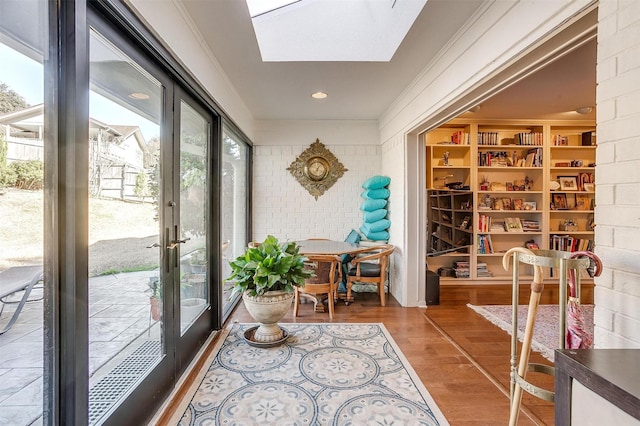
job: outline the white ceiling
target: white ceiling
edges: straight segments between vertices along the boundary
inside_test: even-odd
[[[262,62],[246,1],[234,0],[183,0],[185,8],[254,117],[259,120],[282,119],[290,120],[303,119],[378,119],[382,114],[483,2],[483,0],[428,0],[390,62],[318,61],[290,62]],[[534,75],[483,102],[481,110],[473,115],[478,118],[531,118],[595,119],[595,112],[585,116],[566,113],[580,106],[595,105],[595,78],[596,46],[594,41],[559,59]],[[329,96],[322,100],[313,100],[310,95],[318,91],[326,92]]]
[[[302,0],[257,16],[252,12],[252,21],[263,62],[299,61],[389,61],[393,56],[425,4],[427,0],[351,0],[347,1],[325,0]],[[247,0],[250,12],[254,4],[264,4],[266,0]]]

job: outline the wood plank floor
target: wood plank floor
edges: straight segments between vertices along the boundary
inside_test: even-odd
[[[333,322],[380,322],[384,324],[425,385],[444,414],[452,425],[507,425],[509,416],[509,367],[510,339],[507,333],[482,318],[462,303],[449,303],[423,308],[403,308],[390,296],[386,307],[380,307],[377,294],[356,294],[356,301],[348,306],[338,302]],[[553,404],[535,398],[525,393],[518,425],[554,425]],[[303,304],[298,317],[294,318],[291,311],[281,322],[330,322],[327,313],[314,313],[311,304]],[[254,322],[241,303],[231,316],[230,321]],[[529,374],[528,379],[548,389],[553,390],[553,379],[539,374]],[[550,364],[547,360],[532,352],[531,362]],[[501,290],[509,292],[511,287],[507,286]]]

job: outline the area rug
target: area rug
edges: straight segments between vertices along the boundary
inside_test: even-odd
[[[539,305],[537,311],[533,337],[531,346],[533,351],[539,352],[547,359],[553,362],[554,350],[559,348],[559,310],[558,305]],[[477,306],[469,304],[467,306],[475,311],[491,322],[507,332],[511,335],[512,331],[512,305],[493,305]],[[528,311],[528,305],[518,305],[518,339],[522,341],[524,333]],[[593,336],[593,305],[581,305],[582,310],[584,317],[586,331]]]
[[[251,346],[244,340],[244,331],[254,324],[235,324],[227,330],[211,363],[180,420],[179,425],[213,424],[228,425],[347,425],[385,424],[445,425],[449,424],[385,328],[382,324],[291,324],[280,324],[290,334],[285,344],[271,348],[259,348]]]

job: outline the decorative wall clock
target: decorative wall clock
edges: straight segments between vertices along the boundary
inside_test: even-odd
[[[296,179],[316,200],[327,190],[334,185],[337,180],[348,170],[340,162],[331,151],[329,151],[318,139],[313,143],[295,159],[287,169]]]

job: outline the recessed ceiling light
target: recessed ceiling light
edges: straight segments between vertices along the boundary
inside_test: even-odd
[[[312,93],[311,96],[316,99],[323,99],[327,97],[328,96],[327,93],[319,91],[318,92]]]
[[[150,98],[150,97],[148,94],[139,92],[136,92],[129,94],[129,97],[133,99],[142,100],[146,100]]]
[[[584,106],[586,107],[580,107],[575,110],[577,113],[582,114],[588,114],[592,112],[593,111],[593,107],[589,106]]]

